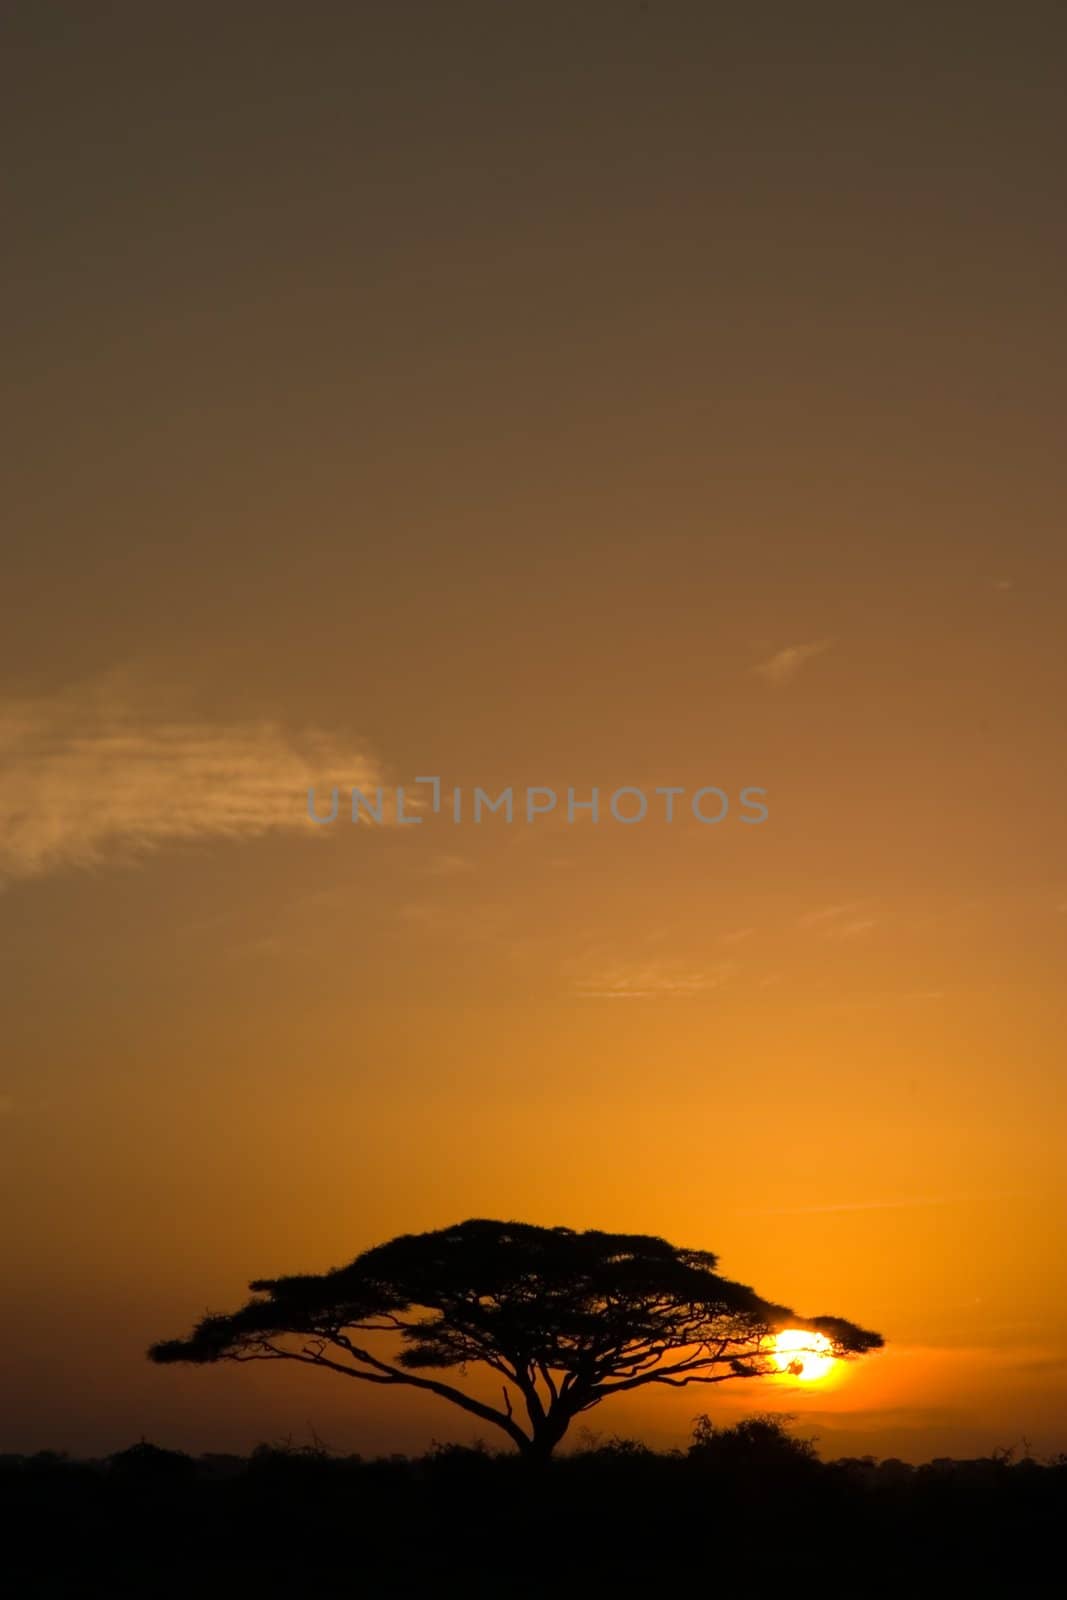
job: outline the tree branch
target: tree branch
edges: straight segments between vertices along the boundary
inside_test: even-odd
[[[300,1351],[284,1349],[267,1342],[262,1343],[256,1353],[236,1354],[229,1358],[238,1361],[260,1359],[283,1359],[323,1368],[354,1379],[383,1384],[400,1384],[435,1394],[504,1431],[521,1450],[531,1439],[515,1421],[510,1411],[499,1411],[456,1388],[439,1380],[423,1378],[380,1360],[357,1348],[342,1336],[327,1341],[345,1349],[355,1360],[366,1362],[373,1370],[369,1372],[306,1348]]]

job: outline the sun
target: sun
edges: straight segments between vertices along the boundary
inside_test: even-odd
[[[779,1372],[789,1375],[802,1382],[815,1382],[828,1376],[835,1364],[830,1340],[821,1333],[796,1329],[785,1329],[775,1336],[774,1358]]]

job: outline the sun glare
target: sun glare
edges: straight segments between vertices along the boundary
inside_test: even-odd
[[[776,1335],[774,1355],[778,1370],[804,1382],[813,1382],[825,1378],[831,1371],[835,1363],[830,1340],[821,1333],[796,1329],[786,1329]]]

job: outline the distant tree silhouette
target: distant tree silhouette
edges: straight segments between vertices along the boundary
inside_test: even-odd
[[[788,1424],[795,1420],[791,1415],[758,1414],[742,1420],[728,1428],[718,1428],[706,1414],[695,1418],[692,1440],[688,1452],[689,1459],[700,1464],[736,1471],[740,1466],[763,1473],[783,1468],[795,1468],[799,1463],[810,1464],[817,1461],[815,1442],[790,1434]]]
[[[383,1387],[403,1385],[435,1394],[504,1432],[523,1456],[546,1460],[576,1418],[609,1397],[654,1384],[677,1387],[764,1376],[774,1371],[773,1334],[787,1325],[823,1334],[838,1357],[856,1356],[881,1346],[882,1337],[837,1317],[804,1318],[715,1273],[716,1257],[709,1252],[678,1248],[657,1237],[576,1231],[509,1222],[472,1220],[442,1230],[396,1238],[327,1273],[258,1280],[249,1285],[255,1297],[233,1315],[207,1315],[188,1338],[155,1344],[148,1353],[155,1363],[289,1360]],[[428,1373],[466,1369],[484,1367],[501,1381],[502,1403],[498,1406]]]

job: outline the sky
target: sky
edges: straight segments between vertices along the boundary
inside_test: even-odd
[[[3,21],[8,293],[5,297],[6,534],[0,571],[0,1259],[16,1310],[0,1350],[4,1448],[106,1452],[139,1438],[198,1451],[316,1433],[335,1448],[393,1451],[469,1434],[464,1416],[416,1397],[395,1406],[316,1372],[150,1367],[144,1348],[242,1300],[249,1278],[330,1268],[383,1239],[476,1216],[652,1233],[719,1254],[723,1271],[805,1314],[838,1313],[886,1334],[886,1351],[816,1383],[641,1394],[592,1415],[593,1429],[682,1444],[695,1411],[790,1410],[826,1454],[975,1455],[1026,1439],[1038,1453],[1067,1448],[1062,970],[1067,932],[1063,511],[1064,15],[1054,4],[731,8],[692,3],[75,5],[10,6]],[[517,795],[515,821],[447,809],[476,788]],[[383,825],[345,820],[351,788],[383,792]],[[644,821],[616,822],[607,801],[622,786],[650,797]],[[708,786],[732,802],[720,824],[695,818],[690,796]],[[306,797],[339,786],[338,821],[313,824]],[[557,808],[524,821],[526,788],[552,788]],[[743,788],[765,790],[766,821],[743,821]],[[602,815],[566,811],[598,788]],[[658,787],[685,790],[668,823]],[[417,822],[395,821],[398,787]]]

